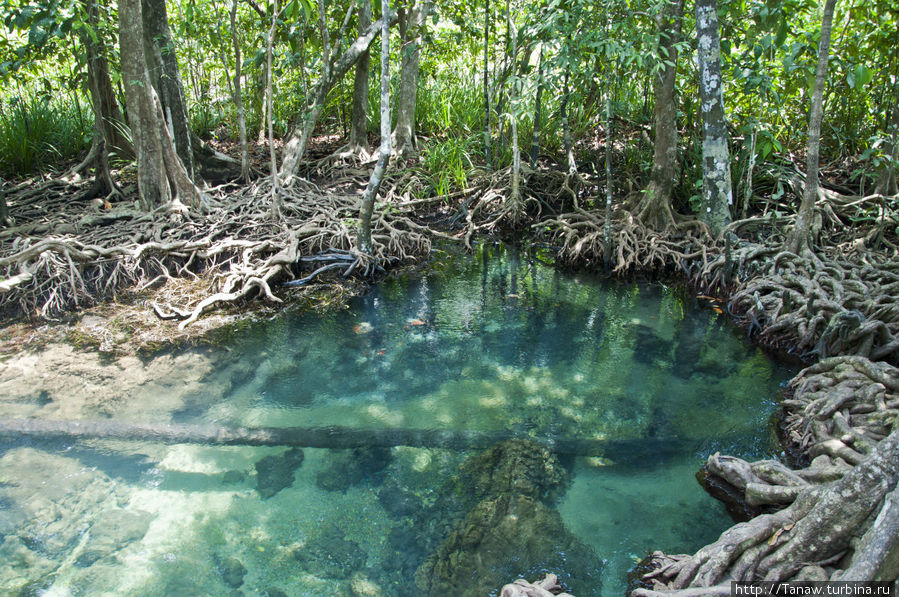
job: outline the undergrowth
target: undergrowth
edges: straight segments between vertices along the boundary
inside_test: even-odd
[[[16,178],[34,173],[46,168],[48,164],[59,164],[77,157],[90,146],[93,123],[93,115],[86,103],[76,107],[70,100],[34,94],[30,95],[16,95],[0,99],[0,177]]]

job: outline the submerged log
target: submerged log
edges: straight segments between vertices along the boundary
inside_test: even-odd
[[[652,462],[700,446],[701,442],[694,440],[635,439],[605,440],[565,437],[532,437],[510,431],[489,431],[383,428],[355,428],[336,426],[314,427],[238,427],[169,423],[143,423],[108,420],[55,420],[0,418],[0,438],[27,437],[42,440],[77,440],[108,439],[177,444],[185,443],[215,445],[288,446],[311,448],[346,449],[362,447],[388,447],[401,446],[455,450],[481,450],[510,439],[525,438],[538,442],[557,454],[592,456],[603,456],[613,461]]]

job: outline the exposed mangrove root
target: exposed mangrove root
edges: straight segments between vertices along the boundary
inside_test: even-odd
[[[788,450],[809,467],[793,471],[778,461],[766,460],[750,463],[738,458],[716,454],[710,456],[703,470],[703,483],[714,492],[722,492],[732,511],[743,513],[748,518],[766,510],[791,504],[801,492],[813,486],[832,482],[840,478],[872,452],[878,443],[888,435],[899,416],[899,370],[881,362],[873,362],[865,358],[848,356],[825,359],[801,372],[791,381],[788,398],[783,400],[782,431]]]
[[[282,190],[281,218],[273,221],[269,207],[270,181],[264,180],[243,188],[225,184],[209,193],[217,207],[206,214],[193,213],[177,203],[147,214],[122,204],[111,210],[92,209],[87,201],[74,204],[68,194],[78,188],[56,182],[41,185],[39,193],[25,188],[7,197],[19,225],[1,233],[5,241],[0,249],[0,310],[50,319],[70,308],[108,298],[126,287],[146,288],[175,277],[202,277],[207,287],[204,294],[153,308],[163,318],[183,319],[180,325],[185,327],[216,306],[258,296],[279,303],[276,287],[282,282],[302,278],[293,285],[301,285],[340,265],[342,275],[366,275],[386,266],[405,261],[429,251],[431,233],[414,221],[411,207],[377,211],[372,223],[374,250],[372,256],[363,256],[356,251],[354,227],[359,198],[349,194],[328,194],[309,183]],[[317,270],[311,275],[302,276],[305,266]]]
[[[849,356],[824,359],[803,371],[791,381],[792,397],[782,402],[785,412],[783,425],[786,440],[793,450],[815,457],[823,454],[834,460],[840,459],[851,465],[858,464],[875,449],[877,443],[886,437],[899,421],[899,370],[882,362],[874,362],[862,357]]]
[[[870,251],[839,257],[809,253],[800,256],[783,250],[776,244],[759,245],[747,243],[706,264],[697,277],[706,288],[730,287],[732,293],[729,305],[730,312],[743,322],[765,344],[789,348],[805,358],[823,358],[837,354],[856,355],[895,363],[899,362],[899,303],[894,299],[899,291],[899,262],[890,256]]]
[[[674,270],[687,273],[695,263],[704,264],[717,257],[721,251],[719,244],[712,239],[705,225],[697,221],[686,221],[661,231],[647,227],[628,211],[618,208],[614,214],[612,224],[612,268],[615,273],[641,272]],[[605,246],[604,225],[605,213],[600,209],[588,210],[577,208],[572,212],[568,212],[535,225],[542,228],[550,228],[553,238],[553,242],[560,245],[560,258],[571,264],[584,265],[599,267],[603,260]]]
[[[899,369],[857,357],[839,357],[825,360],[803,371],[793,382],[794,396],[786,402],[786,429],[791,441],[814,457],[811,467],[794,471],[775,461],[751,463],[718,455],[711,456],[705,470],[735,486],[751,505],[781,508],[730,528],[716,541],[691,556],[669,556],[656,552],[649,561],[654,570],[643,577],[646,587],[633,591],[634,597],[730,594],[730,580],[895,580],[897,575],[895,522],[897,483],[899,479],[899,401],[895,395],[899,384]]]
[[[562,588],[559,584],[557,575],[552,574],[548,574],[541,580],[530,583],[523,579],[518,579],[512,583],[504,586],[501,591],[500,597],[572,597],[569,593],[562,592]]]

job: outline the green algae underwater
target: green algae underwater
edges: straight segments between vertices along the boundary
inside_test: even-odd
[[[484,244],[469,258],[446,258],[427,276],[386,281],[342,311],[326,314],[288,314],[234,333],[228,346],[190,351],[123,366],[103,362],[64,377],[68,361],[85,358],[63,351],[51,360],[57,380],[29,383],[21,363],[2,363],[20,379],[18,387],[0,378],[0,416],[109,418],[137,422],[214,423],[221,426],[324,427],[504,432],[519,438],[482,452],[402,446],[344,450],[185,445],[98,439],[74,443],[2,440],[0,444],[0,593],[28,595],[341,595],[354,596],[487,595],[521,575],[532,579],[554,571],[576,596],[624,594],[627,571],[648,551],[691,552],[716,538],[730,523],[722,505],[707,495],[694,480],[695,471],[714,450],[752,458],[775,455],[768,426],[782,384],[794,371],[771,360],[727,320],[682,289],[655,283],[618,283],[553,268],[537,253]],[[610,452],[587,457],[549,453],[546,437],[609,441]],[[128,383],[126,378],[142,366],[146,370]]]

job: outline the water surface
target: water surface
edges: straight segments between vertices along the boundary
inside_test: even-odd
[[[592,276],[563,273],[542,263],[539,256],[487,245],[468,258],[441,258],[431,276],[386,282],[339,313],[287,315],[236,333],[229,347],[171,356],[166,372],[117,395],[115,374],[82,375],[90,391],[72,382],[54,392],[3,397],[0,416],[54,416],[71,411],[66,402],[82,395],[79,416],[251,426],[345,426],[362,429],[401,428],[497,432],[537,438],[580,438],[609,443],[608,453],[565,460],[573,479],[554,503],[566,528],[593,551],[601,565],[590,574],[602,580],[577,595],[623,595],[626,571],[651,549],[688,553],[714,539],[730,522],[721,506],[704,493],[692,476],[708,454],[717,450],[751,458],[772,454],[767,424],[781,383],[791,374],[743,339],[711,302],[657,283],[609,283]],[[472,454],[455,450],[402,447],[351,456],[347,452],[305,448],[301,464],[285,465],[283,448],[169,446],[96,440],[72,445],[9,442],[0,444],[0,592],[51,595],[226,595],[237,590],[246,595],[415,595],[414,570],[452,528],[453,518],[435,523],[461,465]],[[283,466],[284,487],[258,489],[266,465]]]

